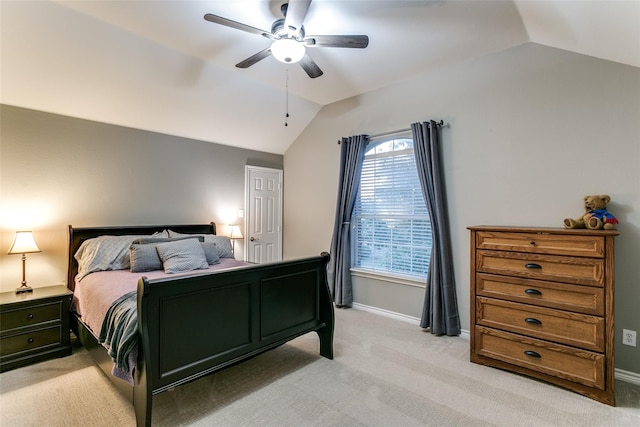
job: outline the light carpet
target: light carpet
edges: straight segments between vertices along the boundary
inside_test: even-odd
[[[335,360],[328,360],[318,355],[319,347],[317,336],[314,332],[250,360],[153,397],[153,425],[162,426],[473,426],[640,426],[640,386],[617,381],[617,407],[610,407],[569,391],[535,380],[469,362],[469,340],[457,337],[436,337],[409,323],[354,309],[336,309]],[[76,344],[72,356],[48,361],[0,374],[0,423],[3,427],[18,426],[135,426],[133,406],[120,396],[84,349]]]

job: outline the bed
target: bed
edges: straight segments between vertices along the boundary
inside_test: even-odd
[[[112,375],[114,363],[106,348],[99,343],[98,334],[83,320],[90,318],[88,313],[74,313],[72,327],[79,340],[87,349],[118,390],[133,402],[138,426],[151,426],[152,396],[272,349],[306,333],[315,332],[319,335],[319,355],[333,359],[334,311],[326,278],[327,252],[318,256],[267,264],[234,264],[229,268],[206,270],[178,275],[163,275],[152,271],[140,273],[134,288],[134,307],[137,311],[135,366],[133,370],[132,385]],[[68,288],[77,296],[76,278],[80,277],[78,260],[74,257],[85,241],[94,241],[104,236],[147,236],[171,230],[178,235],[216,236],[215,223],[207,224],[77,228],[69,226]],[[88,274],[78,284],[92,275]]]

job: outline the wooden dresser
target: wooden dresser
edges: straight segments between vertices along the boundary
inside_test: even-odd
[[[471,232],[470,286],[471,296],[471,361],[531,376],[569,389],[610,405],[615,405],[614,386],[614,238],[619,233],[614,230],[569,230],[561,228],[539,228],[479,226],[468,228]]]

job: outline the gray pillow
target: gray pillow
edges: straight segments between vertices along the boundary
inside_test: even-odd
[[[165,236],[159,237],[154,236],[148,237],[138,238],[133,241],[133,243],[145,244],[158,243],[162,243],[171,241],[187,239],[191,238],[192,239],[196,239],[201,242],[204,242],[204,236],[196,235],[184,235],[184,237],[172,237],[170,238]]]
[[[135,239],[129,249],[130,259],[130,272],[143,272],[163,269],[163,264],[157,252],[156,246],[159,243],[169,242],[178,240],[191,239],[197,240],[201,242],[205,239],[201,236],[192,236],[180,238],[156,237],[154,236]]]
[[[173,273],[189,271],[199,269],[207,269],[208,265],[206,257],[203,249],[201,243],[194,239],[186,239],[182,240],[174,241],[159,244],[155,247],[162,262],[165,273]]]
[[[215,243],[203,242],[201,245],[204,251],[207,262],[210,265],[221,263],[218,255],[218,251]]]
[[[130,268],[130,261],[129,248],[133,240],[146,236],[142,235],[128,235],[116,236],[104,235],[84,241],[74,256],[78,263],[78,280],[80,280],[88,274],[97,271],[118,270]]]
[[[220,258],[235,258],[233,252],[231,243],[230,238],[225,236],[209,235],[205,235],[204,240],[206,242],[214,243],[215,244]]]
[[[156,245],[152,244],[146,244],[134,243],[129,247],[130,257],[130,272],[143,272],[163,269],[163,265],[156,249]]]
[[[235,258],[233,252],[231,242],[229,237],[225,236],[214,235],[208,234],[201,235],[195,234],[186,234],[178,233],[172,230],[168,230],[169,235],[171,238],[186,237],[202,237],[204,240],[204,242],[216,243],[219,258]]]

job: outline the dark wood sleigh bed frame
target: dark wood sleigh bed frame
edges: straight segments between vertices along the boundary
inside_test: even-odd
[[[114,363],[104,348],[81,320],[73,315],[73,329],[79,339],[120,392],[133,403],[138,426],[151,426],[152,396],[279,346],[301,335],[314,331],[319,335],[320,355],[333,359],[334,312],[326,277],[326,266],[330,257],[325,252],[319,256],[297,260],[241,267],[204,274],[149,280],[143,277],[139,280],[137,295],[139,347],[133,387],[110,374]],[[73,291],[78,267],[74,255],[84,240],[103,235],[144,235],[168,229],[187,234],[215,234],[215,223],[209,224],[78,228],[69,226],[68,288]]]

